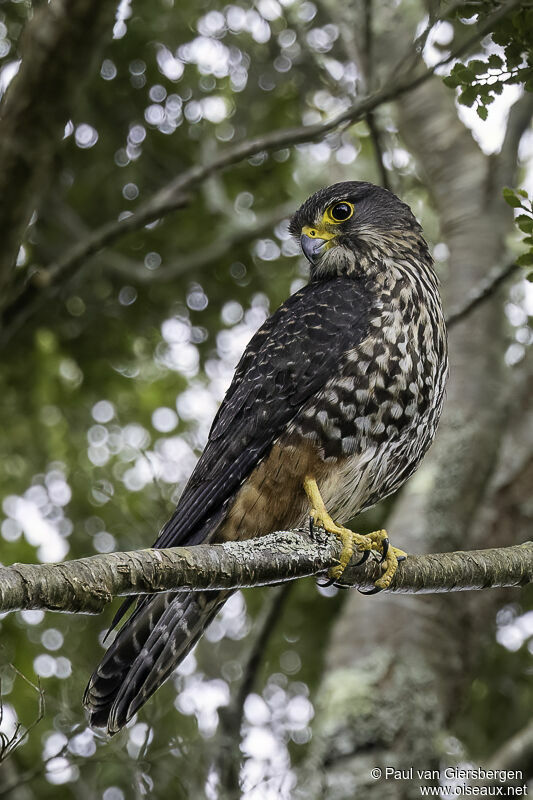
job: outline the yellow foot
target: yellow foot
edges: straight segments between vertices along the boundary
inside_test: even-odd
[[[400,549],[392,546],[389,546],[386,557],[383,562],[384,572],[382,576],[375,582],[375,586],[380,589],[387,589],[390,585],[393,577],[397,569],[399,561],[403,560],[407,557],[407,553]]]
[[[341,541],[343,545],[339,559],[339,564],[329,570],[329,577],[336,580],[341,576],[351,559],[355,549],[363,553],[373,550],[383,555],[384,574],[377,580],[375,585],[379,589],[387,589],[398,566],[398,561],[406,557],[406,553],[396,548],[389,546],[386,530],[378,530],[365,535],[358,534],[333,522],[326,508],[314,478],[307,476],[304,480],[304,489],[311,504],[310,517],[314,525],[334,534]]]

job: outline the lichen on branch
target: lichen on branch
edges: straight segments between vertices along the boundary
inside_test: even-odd
[[[0,612],[24,609],[44,609],[77,613],[100,613],[114,597],[179,590],[234,589],[273,584],[323,573],[335,564],[340,554],[341,544],[336,538],[317,530],[311,538],[306,531],[282,531],[251,540],[221,544],[141,550],[98,555],[57,564],[17,564],[0,568]],[[408,593],[430,593],[502,587],[518,587],[533,581],[533,541],[510,547],[472,551],[409,556],[400,566],[388,591]],[[356,566],[361,554],[356,554],[338,582],[343,587],[369,588],[380,575],[380,566],[372,558],[364,566]]]

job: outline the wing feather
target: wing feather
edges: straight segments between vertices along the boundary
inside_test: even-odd
[[[156,542],[157,547],[196,543],[210,539],[224,518],[227,508],[242,482],[267,453],[308,399],[318,392],[335,373],[344,355],[366,337],[369,325],[369,295],[355,280],[337,279],[307,286],[288,299],[251,340],[239,364],[231,385],[214,421],[206,447],[187,485],[175,511]],[[84,702],[90,712],[92,725],[106,725],[111,734],[119,730],[165,679],[174,667],[189,651],[228,595],[224,592],[194,593],[179,592],[142,597],[89,681]],[[113,622],[114,627],[133,602],[132,597],[123,604]]]
[[[335,371],[344,353],[355,347],[367,336],[370,306],[369,293],[362,282],[342,277],[325,282],[309,284],[294,294],[268,319],[251,340],[237,368],[232,382],[214,420],[205,449],[193,472],[174,513],[162,530],[154,546],[164,547],[198,543],[208,538],[209,527],[203,524],[210,514],[228,504],[244,479],[267,453],[307,399],[322,388]]]

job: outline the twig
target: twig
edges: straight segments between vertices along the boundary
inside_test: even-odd
[[[474,289],[471,294],[467,297],[463,305],[453,308],[448,314],[446,320],[448,328],[452,327],[467,316],[484,301],[490,298],[507,278],[520,270],[519,266],[513,262],[506,266],[505,268],[491,271],[484,282]]]
[[[386,189],[391,190],[391,186],[388,173],[384,163],[383,156],[382,138],[381,133],[375,119],[375,116],[372,112],[366,115],[366,121],[370,134],[374,150],[375,160],[380,178],[381,185]]]
[[[46,772],[47,767],[54,759],[63,757],[68,754],[68,746],[69,742],[67,742],[55,753],[43,759],[38,766],[28,770],[17,776],[15,780],[9,784],[4,784],[0,786],[0,798],[6,797],[25,784],[33,781],[36,777],[41,776]]]
[[[163,549],[151,549],[97,555],[59,564],[18,564],[0,568],[0,610],[37,609],[89,613],[98,613],[116,596],[134,595],[178,590],[233,589],[278,583],[321,573],[338,563],[342,544],[335,537],[316,530],[312,539],[305,531],[283,531],[246,541]],[[523,586],[533,580],[533,542],[511,547],[474,551],[411,556],[400,565],[389,590],[394,592],[429,593],[501,587]],[[371,587],[381,573],[378,565],[371,560],[359,568],[348,566],[338,582],[344,586]],[[360,561],[360,553],[356,553],[352,562]]]
[[[533,754],[533,722],[529,722],[508,740],[495,752],[486,765],[487,769],[508,771],[524,769],[527,765],[531,765]]]
[[[196,165],[182,173],[157,192],[130,217],[107,223],[94,231],[86,238],[67,250],[63,256],[45,270],[34,274],[14,299],[9,299],[3,310],[4,343],[8,340],[24,322],[41,304],[44,290],[71,276],[88,257],[130,233],[185,205],[188,200],[188,192],[212,175],[261,152],[272,152],[286,147],[313,141],[338,128],[352,124],[362,119],[380,105],[395,99],[425,83],[437,70],[469,50],[471,46],[477,42],[502,18],[518,5],[521,0],[511,0],[491,15],[486,17],[472,36],[467,38],[459,47],[436,64],[413,76],[412,71],[405,73],[394,70],[382,88],[356,101],[348,109],[327,121],[297,128],[278,131],[246,140],[230,148],[205,164]]]
[[[37,686],[12,664],[9,664],[15,673],[28,685],[37,692],[39,698],[37,715],[33,721],[26,727],[17,722],[13,733],[10,738],[4,733],[0,731],[0,763],[8,758],[13,752],[24,740],[35,727],[40,723],[44,716],[45,712],[45,694],[39,682]],[[3,703],[0,697],[0,725],[3,718]]]
[[[47,772],[55,772],[49,766],[55,759],[64,758],[68,759],[69,765],[74,764],[81,768],[90,763],[92,769],[101,764],[111,764],[113,768],[117,768],[117,764],[121,759],[125,762],[120,750],[114,750],[112,755],[108,758],[93,756],[89,763],[86,756],[75,754],[69,751],[69,747],[71,740],[70,738],[59,750],[39,762],[38,766],[27,770],[20,775],[10,784],[0,786],[0,798],[8,797],[16,792],[15,799],[16,800],[21,796],[20,787],[35,780],[36,778],[41,777]],[[61,771],[64,765],[57,765]],[[125,768],[125,764],[121,764],[121,768]],[[71,732],[71,739],[74,733]],[[168,747],[166,752],[168,755]]]
[[[366,86],[371,90],[374,86],[374,42],[373,19],[373,7],[372,0],[364,0],[364,10],[363,61],[366,80]],[[391,186],[388,173],[384,165],[382,139],[381,132],[377,123],[374,112],[369,112],[365,118],[372,142],[376,164],[381,184],[385,188],[390,190]]]
[[[188,272],[192,272],[196,274],[224,256],[235,248],[247,243],[285,218],[294,210],[293,204],[286,204],[266,212],[257,214],[256,222],[251,225],[240,224],[238,228],[231,229],[208,245],[178,260],[167,263],[158,270],[150,271],[143,266],[117,253],[113,253],[111,259],[105,259],[111,269],[132,280],[141,283],[165,283]]]
[[[108,252],[102,263],[105,268],[131,281],[142,284],[165,283],[189,272],[198,273],[215,262],[219,263],[224,256],[236,248],[247,243],[286,218],[294,211],[294,203],[285,203],[274,208],[255,212],[255,221],[249,222],[239,219],[228,218],[224,224],[217,225],[223,231],[212,243],[190,253],[186,253],[178,259],[170,261],[164,260],[164,264],[159,270],[149,270],[141,263],[116,251]],[[73,241],[88,236],[88,228],[71,207],[60,199],[54,198],[54,204],[40,213],[42,218],[59,218],[65,231]]]

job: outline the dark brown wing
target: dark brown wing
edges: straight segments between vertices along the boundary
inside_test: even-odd
[[[243,480],[267,453],[308,398],[320,390],[335,372],[344,353],[358,345],[367,334],[370,298],[362,285],[352,279],[338,278],[330,281],[310,284],[291,296],[265,323],[251,340],[238,366],[233,380],[214,420],[206,447],[184,491],[176,509],[155,543],[159,548],[203,542],[208,534],[203,523],[231,499]]]
[[[232,383],[214,421],[206,447],[184,491],[176,510],[156,541],[157,547],[195,544],[210,538],[224,518],[228,506],[241,484],[266,455],[308,398],[318,392],[335,373],[344,353],[357,346],[367,334],[370,299],[363,286],[351,279],[340,278],[307,286],[288,299],[253,337],[238,366]],[[109,733],[118,731],[143,704],[187,654],[228,596],[227,592],[182,592],[144,597],[121,629],[90,680],[84,699],[93,726],[107,726]],[[130,604],[127,600],[113,622],[118,621]]]

